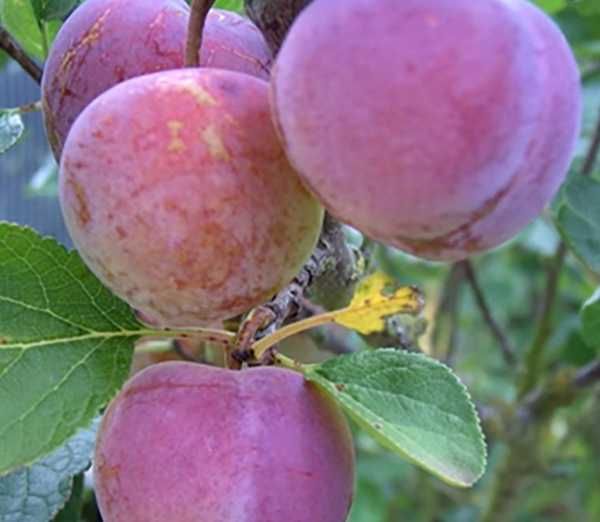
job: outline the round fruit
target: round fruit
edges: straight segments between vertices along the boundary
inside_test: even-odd
[[[107,522],[199,522],[344,522],[352,499],[354,458],[351,435],[344,417],[332,400],[297,374],[288,370],[265,367],[236,372],[192,363],[177,362],[155,365],[138,374],[128,382],[108,408],[99,431],[95,459],[95,490],[102,515]]]
[[[62,209],[71,237],[86,263],[105,284],[157,326],[194,326],[235,316],[271,298],[294,277],[315,247],[324,214],[315,199],[306,191],[286,159],[270,119],[267,83],[248,75],[208,68],[167,71],[129,80],[114,87],[93,101],[77,119],[68,137],[62,157],[59,188]]]
[[[74,11],[61,28],[53,44],[46,64],[42,81],[42,98],[44,119],[49,142],[58,160],[69,130],[79,114],[93,99],[111,87],[127,79],[163,70],[182,68],[184,64],[189,8],[183,0],[88,0]],[[266,78],[270,64],[270,51],[259,32],[250,21],[235,14],[215,9],[208,14],[204,34],[204,44],[200,53],[201,65],[211,65],[247,73]]]
[[[454,261],[496,246],[509,239],[540,212],[564,179],[578,133],[580,120],[580,92],[577,66],[566,42],[552,20],[524,0],[378,0],[316,0],[297,18],[278,56],[272,79],[272,98],[275,117],[289,157],[309,187],[332,214],[374,238],[425,258]]]

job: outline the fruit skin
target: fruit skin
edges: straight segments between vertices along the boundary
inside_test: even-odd
[[[322,208],[304,188],[282,150],[270,118],[267,83],[245,74],[208,68],[167,71],[136,78],[120,84],[98,97],[77,119],[64,147],[59,180],[59,195],[65,221],[74,243],[90,269],[111,289],[155,325],[165,327],[199,326],[211,321],[231,318],[269,299],[291,281],[312,252],[318,238],[323,216]]]
[[[495,247],[514,235],[541,211],[564,179],[579,130],[581,108],[578,70],[568,45],[552,21],[535,7],[521,0],[379,0],[316,0],[297,18],[276,60],[272,81],[272,108],[289,157],[309,187],[332,214],[378,240],[428,259],[452,261]]]
[[[257,368],[236,372],[192,363],[172,362],[152,366],[131,379],[112,402],[102,422],[97,440],[94,473],[96,494],[102,515],[107,522],[161,522],[172,520],[179,522],[344,522],[352,499],[354,458],[351,434],[346,421],[335,403],[297,373],[272,367]]]
[[[78,115],[97,96],[111,87],[129,78],[157,71],[183,67],[184,60],[185,37],[189,15],[189,10],[184,0],[87,0],[72,13],[59,32],[50,51],[42,80],[42,98],[44,119],[48,140],[56,158],[59,158],[68,132]]]
[[[272,59],[272,55],[261,33],[250,20],[234,12],[220,9],[210,9],[203,33],[203,39],[200,54],[200,65],[205,67],[222,68],[246,73],[256,77],[268,80],[270,76],[270,70]]]
[[[183,0],[88,0],[78,7],[61,28],[51,48],[42,79],[42,96],[44,120],[48,139],[55,156],[59,160],[69,130],[79,114],[93,99],[111,87],[127,79],[163,70],[182,68],[184,64],[189,8]],[[200,53],[201,65],[211,65],[267,78],[270,64],[270,52],[260,33],[250,21],[233,13],[215,9],[208,14],[204,34],[204,44]]]

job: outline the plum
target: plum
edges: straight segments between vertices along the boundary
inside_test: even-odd
[[[261,33],[251,21],[235,12],[219,9],[210,9],[203,33],[203,40],[200,52],[200,66],[227,69],[245,73],[268,80],[270,76],[270,68],[272,60],[272,55]]]
[[[78,115],[97,96],[111,87],[127,79],[163,70],[176,69],[184,66],[189,9],[184,0],[87,0],[68,18],[55,39],[46,64],[42,81],[43,114],[49,143],[58,161],[68,132]],[[270,63],[270,52],[260,33],[250,21],[234,13],[213,9],[208,15],[204,33],[204,44],[200,52],[201,64],[234,70],[268,78]]]
[[[293,25],[276,60],[271,82],[274,117],[288,156],[307,185],[332,214],[375,239],[428,259],[454,261],[494,247],[509,239],[541,212],[565,177],[579,130],[581,106],[578,70],[572,54],[557,26],[537,8],[522,0],[337,0],[316,0],[304,10]]]
[[[61,162],[59,185],[60,202],[67,227],[84,261],[108,287],[134,307],[152,324],[163,327],[197,326],[236,316],[267,300],[291,281],[311,253],[317,241],[323,218],[322,206],[307,192],[289,163],[278,140],[270,116],[267,82],[248,75],[219,69],[202,68],[165,71],[128,80],[103,93],[84,110],[69,133]]]
[[[105,522],[311,522],[345,522],[352,498],[354,455],[351,435],[346,420],[335,403],[315,386],[290,370],[266,367],[235,371],[186,362],[168,362],[152,366],[133,377],[110,404],[100,427],[96,447],[94,473],[96,497]]]

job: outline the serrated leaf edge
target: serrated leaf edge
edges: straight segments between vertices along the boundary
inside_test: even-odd
[[[402,352],[402,355],[426,361],[444,369],[454,380],[458,385],[466,399],[476,424],[476,429],[479,435],[478,440],[481,446],[482,452],[481,468],[470,482],[456,481],[425,464],[413,458],[393,442],[386,445],[387,449],[393,451],[415,465],[428,471],[450,485],[461,487],[469,487],[479,480],[484,473],[487,466],[488,454],[485,436],[482,427],[480,418],[471,396],[466,386],[449,366],[438,360],[421,353]],[[318,374],[318,369],[326,363],[316,365],[311,365],[305,368],[304,375],[307,380],[317,385],[338,403],[342,406],[343,410],[369,433],[378,443],[384,445],[376,439],[383,434],[373,426],[366,423],[364,417],[360,417],[340,399],[341,392],[336,388],[334,383],[326,379]],[[361,352],[349,355],[350,357],[364,354],[385,353],[398,353],[397,348],[380,348],[375,350]],[[369,411],[371,417],[378,417],[356,401],[350,399],[348,402],[358,405],[359,409]],[[315,373],[319,376],[316,379],[312,377]],[[325,386],[322,381],[331,383]],[[383,424],[388,422],[382,419]]]

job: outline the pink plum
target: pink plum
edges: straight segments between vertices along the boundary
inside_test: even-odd
[[[209,68],[167,71],[128,80],[105,92],[87,107],[74,124],[65,145],[60,170],[60,200],[65,220],[73,241],[87,264],[108,287],[139,311],[150,322],[162,327],[195,326],[236,316],[269,299],[291,281],[312,252],[319,235],[323,214],[322,208],[305,189],[283,152],[270,118],[267,83],[246,74]]]
[[[152,366],[133,377],[109,406],[100,428],[96,448],[94,475],[96,496],[105,522],[345,522],[352,499],[354,461],[352,439],[346,420],[335,403],[297,373],[272,367],[262,367],[238,372],[186,362],[170,362]]]
[[[552,21],[536,7],[522,0],[316,0],[303,11],[291,29],[277,58],[272,80],[272,102],[275,118],[289,158],[307,185],[332,214],[376,239],[424,258],[452,261],[492,248],[508,240],[540,213],[565,177],[580,127],[580,91],[577,65],[564,38]]]

